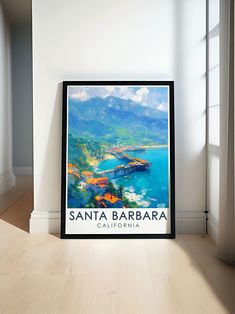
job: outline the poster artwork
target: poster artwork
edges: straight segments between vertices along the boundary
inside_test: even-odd
[[[62,179],[62,238],[129,237],[174,237],[174,127],[173,104],[173,82],[64,82],[63,91],[63,144]]]

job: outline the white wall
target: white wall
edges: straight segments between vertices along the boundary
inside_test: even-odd
[[[206,103],[206,5],[206,1],[196,0],[175,0],[175,60],[174,58],[175,65],[174,76],[176,87],[175,93],[176,149],[176,206],[178,222],[178,232],[205,232],[205,217],[204,212],[206,208]]]
[[[12,167],[12,128],[11,105],[11,81],[10,70],[11,72],[10,63],[10,37],[9,28],[7,23],[5,19],[2,7],[0,2],[0,194],[4,193],[7,190],[12,187],[15,183],[15,178],[13,174]]]
[[[61,140],[61,80],[175,80],[176,138],[176,200],[178,232],[204,232],[205,190],[205,66],[206,54],[205,48],[206,14],[205,0],[122,0],[118,1],[104,0],[97,1],[93,0],[33,0],[33,73],[34,145],[34,211],[31,218],[31,232],[58,232],[60,212]]]
[[[17,25],[13,25],[11,29],[11,46],[12,68],[12,97],[13,131],[13,159],[14,173],[17,174],[22,175],[32,174],[32,164],[33,160],[32,156],[33,152],[33,127],[32,118],[33,112],[32,85],[32,29],[31,24],[21,24]]]

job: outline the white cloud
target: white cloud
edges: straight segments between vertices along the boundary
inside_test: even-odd
[[[107,92],[113,93],[115,91],[115,87],[113,86],[107,86],[104,88],[108,91]]]
[[[117,95],[123,99],[128,100],[126,99],[131,99],[131,98],[133,95],[133,93],[131,89],[125,86],[121,86],[120,88],[119,86],[119,95]]]
[[[86,91],[81,91],[76,93],[75,93],[70,96],[73,100],[74,99],[84,101],[89,99],[89,96]]]
[[[140,88],[133,94],[133,93],[131,94],[129,98],[135,102],[141,103],[142,102],[146,99],[146,97],[149,92],[148,88],[144,87]]]
[[[115,87],[113,86],[107,86],[103,88],[102,86],[100,89],[100,96],[101,98],[105,98],[109,96],[112,96],[115,92]]]
[[[138,102],[139,103],[143,101],[143,96],[141,95],[132,95],[134,96],[130,97],[132,101],[133,100],[134,102]]]
[[[149,92],[148,88],[144,87],[139,89],[136,91],[136,93],[137,95],[142,96],[146,96]]]
[[[128,87],[124,86],[120,86],[119,89],[120,93],[123,93],[121,94],[128,92],[129,92],[129,91]]]
[[[163,104],[159,104],[157,107],[158,110],[166,112],[168,111],[168,104],[166,103],[161,103]]]
[[[136,88],[120,85],[122,86],[111,86],[77,87],[79,86],[74,87],[70,87],[70,95],[71,99],[79,100],[81,101],[85,101],[91,98],[96,97],[107,98],[105,97],[111,96],[116,97],[127,100],[131,100],[136,103],[142,104],[144,106],[149,106],[157,109],[163,111],[167,111],[168,107],[164,100],[156,99],[156,93],[152,93],[151,89],[144,86]]]

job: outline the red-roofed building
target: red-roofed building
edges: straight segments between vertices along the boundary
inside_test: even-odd
[[[87,185],[86,189],[89,191],[92,191],[98,194],[104,194],[108,189],[108,178],[106,177],[102,177],[98,178],[91,178],[87,180]]]
[[[86,181],[88,182],[86,183],[95,185],[100,184],[108,184],[108,178],[106,177],[102,177],[98,178],[91,178]]]
[[[116,208],[122,208],[123,206],[122,200],[116,196],[112,194],[108,193],[106,193],[103,198],[104,201],[107,206],[107,207]]]
[[[93,173],[89,171],[85,171],[81,172],[81,174],[82,178],[86,180],[92,178],[93,178]]]
[[[103,196],[99,196],[101,195],[96,196],[95,199],[99,207],[103,207],[118,208],[122,208],[123,206],[122,200],[114,195],[109,193],[107,193]]]

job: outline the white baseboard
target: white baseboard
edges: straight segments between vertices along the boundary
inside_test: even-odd
[[[60,220],[61,214],[57,211],[45,212],[41,212],[33,211],[31,215],[30,224],[30,233],[47,233],[56,234],[60,233]],[[194,233],[205,234],[205,217],[203,211],[176,211],[176,233]]]
[[[15,175],[32,175],[33,173],[33,168],[31,167],[14,167],[13,170]]]
[[[56,234],[60,233],[60,219],[61,215],[59,211],[43,212],[34,211],[31,213],[30,224],[30,233],[39,233],[48,234],[48,233],[52,234]]]
[[[15,175],[11,172],[13,171],[8,171],[1,174],[0,175],[0,195],[4,193],[15,185]]]
[[[211,238],[217,243],[218,231],[218,223],[216,219],[213,215],[209,213],[208,216],[208,233]]]
[[[206,231],[206,224],[205,215],[203,211],[176,211],[176,233],[181,234],[186,234],[190,233],[199,234],[204,234]]]

